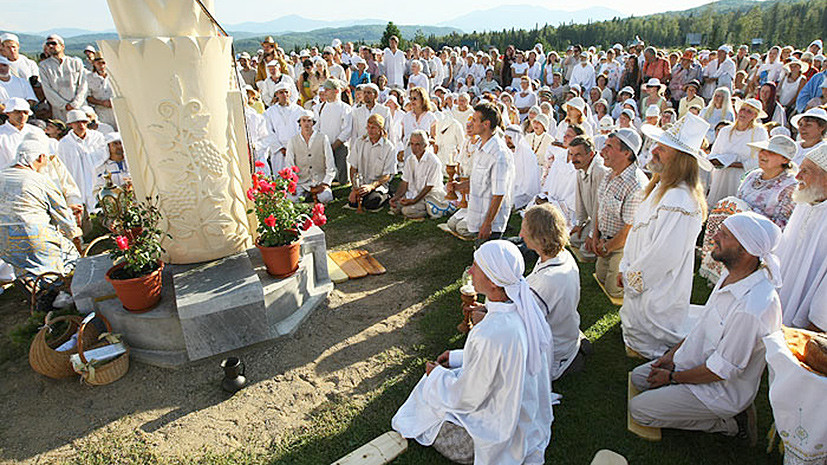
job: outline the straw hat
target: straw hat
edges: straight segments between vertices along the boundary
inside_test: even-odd
[[[755,98],[747,98],[749,99],[741,100],[737,101],[735,105],[735,112],[738,113],[743,106],[746,105],[752,108],[758,112],[757,118],[762,119],[768,116],[764,110],[763,105],[761,101]]]

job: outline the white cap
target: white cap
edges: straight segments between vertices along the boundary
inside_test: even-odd
[[[13,41],[18,43],[19,45],[19,38],[17,35],[10,33],[6,33],[1,35],[0,36],[0,42]]]
[[[736,113],[741,109],[744,104],[754,109],[758,112],[758,119],[765,118],[768,116],[765,112],[763,108],[763,103],[756,98],[748,98],[748,99],[736,101],[735,108]]]
[[[701,150],[704,138],[709,128],[709,124],[703,119],[693,114],[688,113],[665,131],[653,125],[644,124],[641,129],[646,136],[657,142],[675,149],[692,156],[697,160],[700,168],[706,171],[711,171],[712,165]]]
[[[89,122],[89,117],[88,119],[87,113],[82,110],[72,110],[67,113],[67,125],[76,122]]]
[[[584,100],[580,97],[575,97],[564,103],[564,106],[574,108],[578,110],[585,116],[586,104]]]
[[[660,115],[660,110],[658,106],[656,105],[649,105],[647,108],[645,113],[645,117],[659,117]]]
[[[26,166],[31,166],[31,163],[40,156],[48,153],[49,149],[48,139],[43,134],[36,132],[25,135],[16,150],[16,163]]]
[[[729,45],[725,44],[722,44],[718,49],[718,51],[723,51],[727,53],[729,53],[733,50],[732,49]]]
[[[808,117],[817,118],[827,122],[827,110],[822,108],[816,107],[812,108],[804,113],[798,114],[790,118],[790,122],[792,126],[798,129],[799,122],[801,118]]]
[[[56,34],[51,34],[53,35],[49,35],[46,39],[46,41],[53,40],[61,44],[63,44],[65,43],[63,38],[60,36]]]
[[[17,97],[11,97],[6,101],[5,106],[4,113],[10,113],[14,111],[24,111],[31,115],[32,113],[30,105],[25,99]]]
[[[602,117],[599,122],[599,130],[609,130],[613,128],[615,124],[613,119],[611,116],[607,114]]]
[[[315,121],[315,114],[310,110],[305,109],[305,110],[300,111],[298,114],[297,121],[300,121],[303,117],[307,117],[311,119],[313,121]]]
[[[265,65],[268,67],[273,66],[277,67],[279,66],[279,62],[276,60],[271,60]]]
[[[823,170],[827,172],[827,144],[821,143],[817,147],[806,154],[805,157],[810,160]]]
[[[330,46],[325,46],[327,47],[324,47],[322,52],[323,54],[326,53],[335,54],[335,52],[334,48]]]
[[[90,52],[95,53],[97,52],[95,48],[91,45],[87,45],[84,50],[84,52]]]
[[[342,41],[340,39],[336,38],[334,38],[331,43],[332,47],[338,47],[342,45]]]
[[[768,140],[752,143],[747,143],[747,146],[761,150],[766,150],[782,156],[790,160],[794,157],[797,151],[797,147],[794,141],[790,137],[783,135],[775,135]]]
[[[642,146],[642,139],[636,130],[629,128],[620,128],[613,131],[610,135],[616,137],[622,141],[626,146],[632,150],[635,155],[638,154]]]
[[[115,142],[121,142],[122,140],[121,136],[119,132],[112,132],[105,135],[105,142],[108,144]]]

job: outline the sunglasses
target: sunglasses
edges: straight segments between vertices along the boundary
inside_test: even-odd
[[[58,42],[54,41],[49,41],[45,42],[45,45],[50,46],[57,46],[58,44]]]

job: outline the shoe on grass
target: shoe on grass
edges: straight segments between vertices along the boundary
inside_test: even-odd
[[[737,438],[745,441],[749,440],[749,446],[754,447],[757,443],[757,427],[756,410],[753,402],[746,410],[745,410],[734,416],[738,426],[738,432],[736,436]]]

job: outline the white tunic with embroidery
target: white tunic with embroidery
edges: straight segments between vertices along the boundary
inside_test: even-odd
[[[683,184],[676,188],[669,189],[660,200],[656,200],[657,188],[645,198],[638,208],[624,248],[624,255],[619,268],[622,274],[624,289],[624,301],[620,311],[624,341],[627,346],[650,359],[658,357],[683,339],[694,322],[689,313],[689,302],[692,288],[694,257],[694,247],[703,222],[700,208],[687,185]]]

